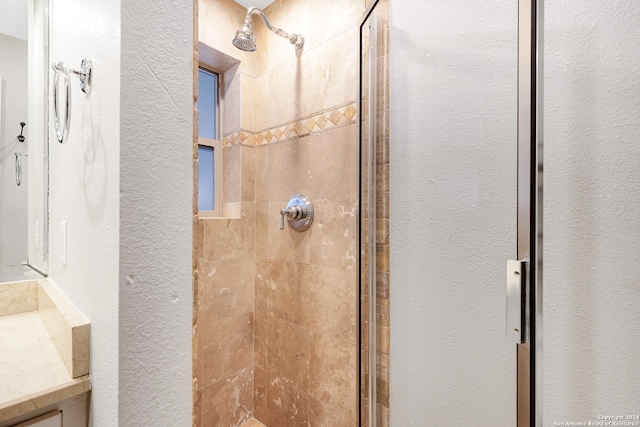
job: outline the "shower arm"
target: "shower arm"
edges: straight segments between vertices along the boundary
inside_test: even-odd
[[[271,25],[266,16],[262,10],[256,7],[252,7],[248,9],[247,14],[245,20],[245,25],[251,26],[252,15],[257,14],[261,17],[266,26],[275,34],[288,39],[297,49],[301,48],[304,42],[304,38],[299,34],[290,34],[280,28]]]

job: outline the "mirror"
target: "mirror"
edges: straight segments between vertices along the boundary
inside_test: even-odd
[[[0,282],[31,279],[46,275],[48,268],[47,252],[48,246],[48,137],[49,39],[49,0],[6,0],[0,3],[0,97]]]

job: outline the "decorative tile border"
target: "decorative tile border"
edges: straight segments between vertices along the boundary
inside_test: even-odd
[[[357,110],[355,101],[341,106],[328,109],[289,123],[264,130],[256,133],[246,130],[241,129],[224,136],[222,141],[223,147],[238,145],[250,146],[251,147],[260,146],[283,141],[294,138],[301,137],[320,132],[351,123],[355,123],[356,119]]]

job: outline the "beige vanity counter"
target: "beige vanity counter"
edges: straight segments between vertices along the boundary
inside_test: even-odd
[[[0,284],[0,426],[6,425],[5,420],[19,421],[26,417],[37,416],[39,409],[50,409],[58,403],[83,394],[89,391],[89,322],[47,279]]]

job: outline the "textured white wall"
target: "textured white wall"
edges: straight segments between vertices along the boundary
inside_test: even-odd
[[[50,278],[91,320],[91,332],[92,424],[96,426],[115,426],[118,422],[118,331],[119,195],[120,141],[120,1],[98,0],[90,2],[79,2],[75,0],[56,0],[51,3],[51,59],[65,61],[70,68],[79,68],[82,57],[89,56],[94,60],[93,88],[89,96],[81,92],[77,77],[71,76],[73,98],[71,125],[68,141],[64,145],[57,143],[51,120],[50,133]],[[66,266],[61,265],[60,248],[60,223],[65,219],[68,223],[68,261]],[[53,121],[53,108],[48,112]]]
[[[27,42],[23,40],[0,34],[0,51],[2,55],[0,62],[0,83],[3,87],[4,99],[0,99],[0,159],[0,218],[0,265],[17,265],[27,260],[27,214],[28,158],[23,156],[23,183],[19,188],[16,184],[15,173],[15,159],[14,152],[28,153],[28,147],[18,142],[16,137],[20,132],[20,121],[28,122],[27,115]],[[27,145],[31,142],[29,138],[29,127],[25,127],[25,132]]]
[[[572,1],[546,2],[545,19],[545,121],[544,366],[544,425],[551,425],[555,421],[595,421],[598,415],[640,414],[640,369],[637,355],[640,344],[638,306],[640,295],[640,52],[639,3],[635,0],[590,0],[580,2]]]
[[[469,425],[489,427],[515,425],[515,345],[505,339],[505,261],[516,256],[516,133],[517,1],[478,2],[471,0],[453,2],[393,0],[391,4],[391,129],[390,155],[391,361],[390,402],[392,426],[422,426]]]
[[[83,56],[90,56],[94,62],[94,79],[91,95],[81,94],[76,77],[72,77],[73,109],[69,141],[61,146],[51,134],[51,278],[92,321],[92,426],[124,426],[191,425],[191,286],[192,110],[192,4],[184,3],[99,0],[85,5],[69,0],[56,0],[53,4],[52,59],[66,61],[70,67],[78,67]],[[68,261],[65,267],[60,262],[59,223],[63,220],[68,221]]]
[[[191,381],[192,258],[193,132],[193,2],[142,0],[122,0],[122,42],[120,195],[120,367],[119,426],[190,426],[192,410]]]

